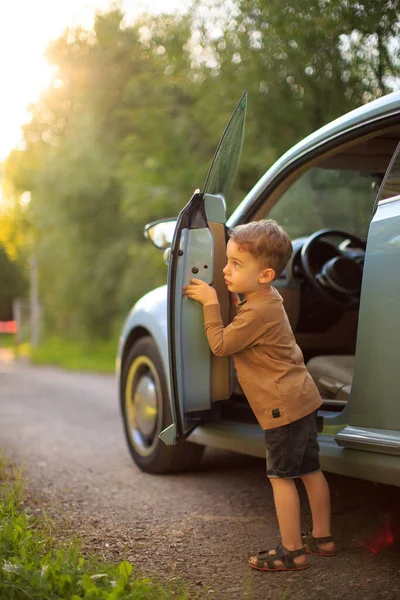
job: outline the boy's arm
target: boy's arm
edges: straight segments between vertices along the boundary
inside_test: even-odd
[[[245,309],[240,312],[227,327],[224,328],[222,321],[219,304],[210,304],[203,307],[205,330],[211,350],[216,356],[224,356],[234,354],[252,345],[265,330],[265,325],[257,312],[251,309]]]
[[[210,347],[213,353],[218,356],[222,356],[234,354],[252,345],[257,338],[265,331],[265,325],[260,316],[252,309],[241,309],[240,312],[225,329],[223,325],[220,312],[220,307],[215,289],[210,286],[203,281],[198,279],[192,279],[189,284],[183,288],[183,294],[188,297],[203,303],[204,321],[206,333]],[[236,305],[240,302],[240,298],[235,294],[231,294],[231,302]]]

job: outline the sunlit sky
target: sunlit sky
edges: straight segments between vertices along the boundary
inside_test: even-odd
[[[19,142],[21,138],[20,126],[29,119],[27,108],[28,104],[37,100],[41,91],[50,81],[51,71],[43,56],[45,50],[49,41],[58,37],[68,25],[81,24],[90,28],[96,10],[106,10],[110,5],[110,0],[0,0],[0,72],[1,76],[0,95],[0,161],[4,159]],[[185,6],[185,0],[122,0],[120,4],[125,12],[128,22],[133,21],[136,15],[145,10],[153,12],[167,12],[180,9]]]

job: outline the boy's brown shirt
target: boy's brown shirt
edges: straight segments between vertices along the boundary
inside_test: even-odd
[[[212,352],[219,356],[233,355],[234,362],[239,382],[256,417],[263,429],[271,429],[297,420],[316,410],[323,403],[311,376],[306,369],[302,353],[296,342],[286,313],[283,307],[283,299],[275,288],[271,287],[249,295],[245,301],[237,305],[237,313],[232,322],[225,328],[222,323],[219,304],[204,306],[204,318],[206,333]]]

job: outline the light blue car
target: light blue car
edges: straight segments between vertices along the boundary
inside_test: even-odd
[[[205,335],[201,305],[182,296],[182,287],[195,275],[216,287],[225,324],[230,320],[229,295],[221,274],[225,261],[226,232],[228,227],[262,218],[275,218],[285,229],[293,241],[293,256],[276,284],[308,368],[321,393],[324,402],[318,418],[322,469],[400,487],[400,92],[395,92],[361,107],[324,126],[289,150],[268,170],[225,223],[225,209],[240,158],[243,139],[247,97],[245,93],[230,120],[216,152],[203,189],[197,190],[177,218],[147,224],[144,235],[165,252],[164,259],[168,264],[168,285],[151,291],[137,302],[126,319],[120,338],[117,362],[122,416],[129,449],[136,464],[148,473],[167,473],[191,468],[199,462],[205,445],[265,457],[264,436],[237,381],[231,358],[211,355]]]

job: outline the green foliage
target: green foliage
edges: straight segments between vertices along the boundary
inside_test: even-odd
[[[107,373],[113,373],[115,369],[116,352],[118,341],[114,338],[106,341],[100,340],[71,340],[59,337],[53,335],[45,337],[38,348],[31,348],[29,354],[33,362],[37,364],[49,364],[61,367],[68,370],[72,370],[89,371]]]
[[[263,146],[272,148],[280,154],[298,140],[338,116],[365,102],[391,90],[390,76],[399,77],[399,53],[394,42],[399,33],[400,25],[393,2],[363,2],[335,0],[236,0],[237,14],[226,21],[221,35],[212,45],[217,64],[220,94],[226,94],[227,89],[237,88],[238,82],[249,91],[250,107],[249,123],[251,142],[264,140]]]
[[[15,338],[14,334],[0,334],[0,348],[11,348],[15,346]]]
[[[75,600],[172,600],[188,600],[189,596],[183,591],[166,588],[148,578],[140,577],[131,564],[125,560],[118,565],[109,565],[92,557],[88,559],[83,558],[76,544],[70,541],[60,544],[55,543],[28,511],[24,507],[21,478],[9,479],[0,460],[0,596],[2,600],[19,600],[26,597],[32,600],[57,600],[61,598]]]
[[[6,164],[5,174],[17,194],[28,189],[33,195],[26,216],[26,235],[38,258],[40,297],[49,327],[58,334],[110,338],[128,309],[143,293],[165,282],[167,272],[160,253],[143,240],[143,227],[148,221],[176,215],[196,189],[203,186],[211,158],[227,121],[243,90],[248,89],[249,105],[242,160],[227,212],[231,213],[251,187],[281,153],[310,132],[356,106],[390,91],[399,77],[399,46],[393,43],[399,33],[398,15],[393,2],[326,0],[213,0],[206,3],[195,0],[187,15],[143,16],[127,27],[118,8],[97,16],[92,31],[72,27],[50,45],[47,54],[49,62],[58,69],[53,84],[31,108],[32,121],[24,127],[26,149],[13,152]]]

